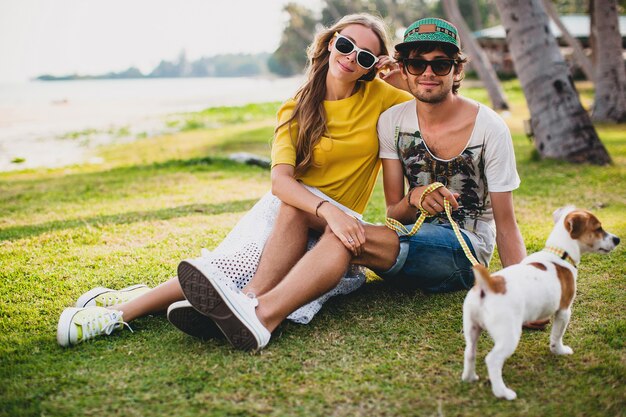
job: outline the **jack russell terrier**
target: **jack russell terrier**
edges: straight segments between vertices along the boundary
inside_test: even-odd
[[[478,379],[475,369],[476,350],[478,337],[483,329],[487,330],[494,342],[494,347],[485,359],[494,395],[499,398],[516,399],[516,393],[505,385],[502,376],[503,363],[514,353],[520,339],[523,323],[555,316],[550,338],[550,350],[557,355],[573,354],[573,350],[563,344],[562,339],[571,315],[571,309],[576,289],[577,267],[583,252],[608,253],[621,242],[618,237],[603,230],[599,220],[590,212],[572,207],[564,207],[554,212],[555,226],[548,239],[544,249],[525,258],[520,264],[512,265],[491,275],[485,267],[479,265],[474,268],[476,283],[466,296],[463,307],[463,323],[466,342],[463,381],[472,382]]]

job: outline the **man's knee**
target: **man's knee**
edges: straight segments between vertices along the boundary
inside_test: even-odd
[[[365,225],[366,245],[366,249],[370,249],[377,252],[381,248],[385,249],[386,251],[397,252],[399,247],[399,239],[397,233],[385,226],[375,225]]]
[[[385,270],[391,267],[396,262],[400,247],[399,239],[396,233],[390,229],[384,226],[366,225],[365,230],[366,240],[362,254],[354,259],[352,263],[363,265],[376,270]]]

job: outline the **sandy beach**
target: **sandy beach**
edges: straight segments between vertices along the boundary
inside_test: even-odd
[[[198,111],[208,107],[238,105],[256,102],[282,101],[292,96],[302,81],[301,77],[282,79],[238,78],[147,79],[38,82],[0,85],[0,172],[40,167],[57,167],[86,162],[98,162],[97,147],[114,142],[127,141],[167,132],[166,122],[168,115],[184,112]]]

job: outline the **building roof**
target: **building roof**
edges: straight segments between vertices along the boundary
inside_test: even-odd
[[[590,30],[590,19],[588,15],[562,15],[561,20],[572,36],[576,38],[588,38]],[[474,32],[473,34],[476,39],[506,39],[505,28],[501,25],[500,25]],[[624,39],[626,36],[626,15],[620,15],[619,19],[620,33]],[[556,38],[561,38],[561,32],[554,22],[550,19],[550,29]]]

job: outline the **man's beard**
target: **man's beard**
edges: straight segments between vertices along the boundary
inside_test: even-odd
[[[409,83],[409,89],[412,95],[419,101],[425,103],[433,104],[437,104],[443,102],[447,98],[449,91],[443,90],[436,94],[430,93],[421,93],[417,91],[418,86],[415,85],[416,90],[414,91],[413,87]]]
[[[417,98],[416,99],[422,102],[432,104],[437,104],[443,102],[447,97],[449,92],[447,91],[442,91],[437,94],[434,95],[429,93],[429,94],[418,93],[413,95]]]

